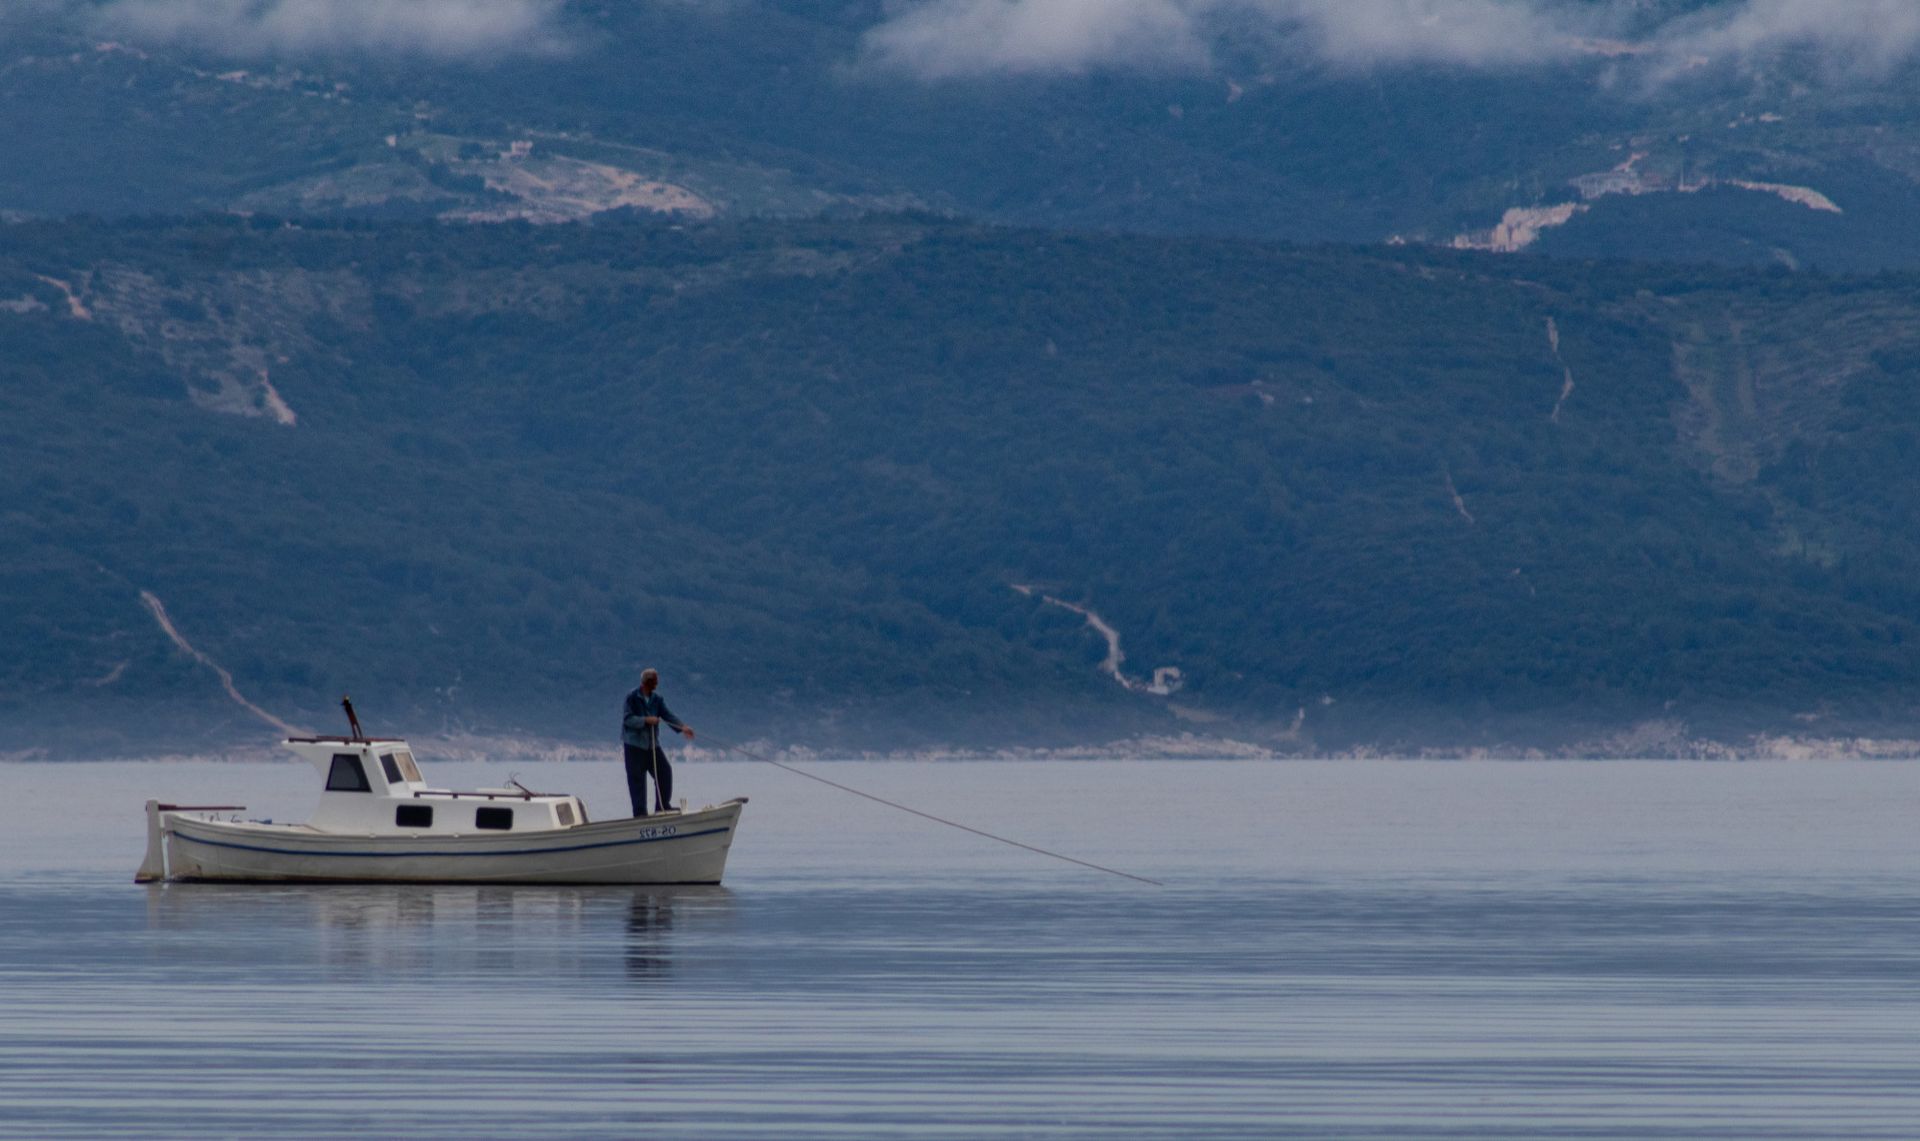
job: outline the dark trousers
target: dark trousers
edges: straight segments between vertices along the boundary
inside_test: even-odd
[[[647,777],[651,772],[655,777],[656,811],[665,811],[671,803],[673,778],[671,766],[664,751],[658,749],[657,745],[639,746],[623,744],[626,778],[634,816],[639,817],[648,815],[646,808]]]

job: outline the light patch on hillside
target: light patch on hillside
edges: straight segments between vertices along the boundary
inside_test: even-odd
[[[189,643],[173,623],[164,605],[158,597],[150,591],[141,589],[139,597],[162,631],[177,648],[214,672],[228,698],[256,717],[290,736],[301,735],[304,731],[273,715],[250,701],[239,692],[229,671]]]
[[[267,368],[261,368],[258,378],[261,405],[271,417],[284,426],[294,426],[297,422],[297,416],[271,382]]]
[[[1845,212],[1822,192],[1806,187],[1776,183],[1739,180],[1729,180],[1727,184],[1748,190],[1773,194],[1787,201],[1802,205],[1814,210],[1840,214]]]
[[[237,212],[280,214],[318,214],[397,203],[429,203],[447,199],[449,193],[433,184],[418,168],[398,163],[360,163],[342,170],[318,172],[249,192],[231,203]]]
[[[288,428],[297,424],[298,415],[271,380],[271,369],[294,353],[312,348],[304,329],[307,318],[321,314],[353,324],[364,323],[365,288],[340,274],[322,280],[302,272],[232,274],[210,289],[205,283],[168,285],[152,275],[109,264],[93,271],[97,286],[90,312],[120,330],[133,343],[156,354],[185,381],[190,400],[209,411],[269,419]]]
[[[187,66],[186,71],[203,80],[256,90],[298,95],[307,98],[335,101],[346,99],[352,88],[347,83],[306,74],[298,70],[269,69],[257,72],[244,69],[213,71]]]
[[[1104,639],[1108,652],[1098,668],[1128,691],[1164,696],[1178,692],[1185,682],[1179,667],[1166,666],[1155,668],[1150,681],[1143,681],[1127,676],[1123,669],[1126,658],[1122,649],[1119,631],[1089,607],[1065,601],[1024,584],[1011,584],[1013,589],[1025,596],[1038,598],[1044,603],[1076,613],[1085,619],[1088,626]]]
[[[1584,199],[1589,201],[1611,195],[1642,195],[1666,193],[1696,193],[1718,187],[1729,187],[1774,195],[1787,201],[1819,211],[1841,214],[1843,209],[1824,193],[1809,187],[1773,182],[1696,176],[1681,178],[1657,171],[1637,169],[1637,163],[1648,156],[1643,152],[1635,152],[1628,160],[1608,170],[1579,175],[1568,181]]]
[[[1762,440],[1767,424],[1761,413],[1755,370],[1744,326],[1738,321],[1723,318],[1695,323],[1676,337],[1672,345],[1674,374],[1686,388],[1691,400],[1678,414],[1682,434],[1709,459],[1710,470],[1721,479],[1738,484],[1753,482],[1764,463]]]
[[[1449,467],[1443,466],[1442,470],[1444,486],[1454,510],[1459,514],[1468,525],[1472,526],[1476,524],[1476,520],[1458,489]]]
[[[112,666],[106,674],[96,678],[87,679],[84,684],[92,687],[99,688],[114,684],[122,677],[131,663],[130,660],[121,660]]]
[[[1710,300],[1676,297],[1658,302],[1659,317],[1673,330],[1672,357],[1674,376],[1689,396],[1674,409],[1679,437],[1699,463],[1719,479],[1736,484],[1752,483],[1762,470],[1788,456],[1796,441],[1828,439],[1846,413],[1841,395],[1855,382],[1882,374],[1881,354],[1886,350],[1910,352],[1915,342],[1911,316],[1904,306],[1890,306],[1842,294],[1795,315],[1771,305],[1757,305],[1739,317]],[[1820,521],[1777,515],[1782,553],[1823,563],[1832,560],[1825,543],[1807,536],[1820,532]]]
[[[59,290],[64,296],[67,304],[69,315],[77,319],[90,321],[94,318],[92,311],[82,300],[71,285],[65,280],[45,275],[36,275],[37,279]]]
[[[1530,247],[1546,229],[1566,224],[1576,215],[1589,209],[1587,202],[1611,195],[1641,195],[1667,193],[1691,194],[1718,187],[1730,187],[1753,192],[1771,194],[1798,205],[1821,212],[1840,214],[1845,212],[1826,195],[1810,187],[1735,179],[1702,178],[1678,182],[1663,175],[1634,169],[1633,161],[1646,156],[1636,154],[1627,162],[1605,171],[1578,176],[1569,182],[1586,201],[1545,206],[1508,208],[1499,224],[1487,231],[1472,231],[1455,236],[1449,244],[1454,248],[1510,253]]]
[[[624,168],[562,156],[532,155],[518,144],[506,161],[460,164],[455,169],[480,175],[488,189],[519,199],[517,204],[451,211],[442,216],[455,220],[490,222],[520,219],[536,222],[565,222],[624,207],[704,219],[716,213],[714,205],[685,187],[650,179]]]
[[[1508,208],[1503,214],[1501,221],[1490,230],[1470,232],[1456,236],[1450,244],[1457,249],[1475,249],[1506,253],[1516,252],[1533,244],[1543,230],[1565,224],[1574,216],[1589,208],[1583,204],[1568,202],[1549,206]]]
[[[1560,353],[1560,337],[1556,322],[1551,315],[1545,319],[1547,336],[1551,353],[1564,372],[1563,385],[1549,417],[1551,423],[1558,424],[1565,403],[1575,390],[1575,381],[1570,368]]]

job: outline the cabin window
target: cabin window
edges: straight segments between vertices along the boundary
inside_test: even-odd
[[[421,782],[422,778],[415,762],[409,751],[402,750],[397,752],[395,756],[405,779],[410,782]]]
[[[389,753],[380,755],[381,764],[388,783],[391,785],[403,783],[403,777],[394,754]]]
[[[412,804],[396,806],[395,822],[398,827],[419,828],[431,828],[433,823],[433,809],[432,805]]]
[[[569,827],[575,825],[575,816],[571,804],[561,803],[556,806],[556,814],[560,825]]]
[[[371,792],[371,788],[359,757],[353,754],[334,754],[325,788],[330,791]]]
[[[513,812],[512,808],[490,807],[481,807],[476,810],[475,826],[480,829],[499,830],[511,830],[513,823]]]

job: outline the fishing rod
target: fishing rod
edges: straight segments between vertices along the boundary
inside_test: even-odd
[[[742,746],[708,736],[713,744],[751,759],[774,766],[793,774],[916,816],[969,833],[1041,855],[1130,880],[1158,887],[1166,886],[1163,882],[1101,865],[992,833],[911,807],[814,774]]]

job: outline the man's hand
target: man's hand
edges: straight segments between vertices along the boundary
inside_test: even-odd
[[[695,736],[694,730],[690,727],[682,727],[681,731],[688,741],[692,741]]]
[[[656,716],[648,716],[643,719],[643,724],[650,726],[656,726],[659,722],[659,718]]]

